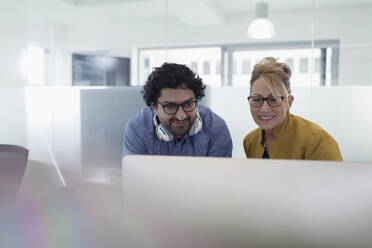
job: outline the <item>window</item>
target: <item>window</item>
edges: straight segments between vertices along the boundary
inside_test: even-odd
[[[265,57],[271,56],[275,58],[278,58],[280,62],[288,62],[289,66],[293,68],[293,63],[298,61],[305,56],[311,57],[311,49],[307,48],[302,49],[281,49],[255,50],[238,50],[234,51],[233,55],[234,59],[244,61],[242,60],[247,60],[256,61],[257,64]],[[299,86],[310,86],[313,79],[313,85],[321,85],[321,78],[319,73],[314,75],[312,79],[310,72],[306,73],[299,73],[293,70],[291,81],[294,85]],[[232,78],[232,86],[249,86],[250,79],[253,68],[251,68],[249,73],[247,74],[242,73],[234,74]],[[314,57],[321,57],[321,49],[316,49],[312,52]]]
[[[204,61],[203,64],[203,74],[206,75],[210,75],[211,73],[210,62],[208,61]]]
[[[286,58],[284,62],[288,65],[291,70],[292,74],[294,70],[293,64],[295,63],[293,61],[295,60],[292,58],[288,58],[287,60]]]
[[[77,54],[73,54],[72,61],[72,70],[73,76],[72,85],[77,86],[124,86],[129,85],[129,73],[130,69],[129,67],[130,63],[129,58],[125,58],[106,56],[87,55]],[[146,69],[147,67],[146,73],[149,73],[150,67],[145,65],[148,64],[146,58],[143,62]]]
[[[217,73],[213,73],[212,68],[212,61],[217,61],[221,59],[221,47],[215,46],[194,46],[189,47],[170,47],[167,51],[167,61],[169,62],[182,64],[190,66],[190,69],[197,73],[204,81],[210,85],[217,86],[221,86],[221,76]],[[145,69],[141,62],[146,58],[149,58],[149,62],[150,68],[161,66],[164,62],[165,57],[163,48],[143,48],[138,50],[140,68],[139,66],[137,73],[137,80],[140,84],[144,84],[146,78]]]
[[[251,72],[251,65],[250,60],[245,59],[245,60],[242,61],[242,74],[250,74]]]
[[[321,59],[319,58],[315,58],[314,63],[314,69],[313,71],[317,73],[320,73],[321,69]]]
[[[234,60],[233,63],[233,73],[235,76],[238,72],[238,64],[236,60]]]
[[[308,73],[309,71],[309,59],[307,58],[300,58],[299,63],[299,73]]]
[[[193,72],[198,73],[198,62],[192,61],[194,62],[191,62],[190,68]]]
[[[221,61],[216,61],[216,74],[219,75],[221,74]]]
[[[249,86],[251,73],[255,64],[260,62],[262,58],[270,56],[277,58],[281,61],[287,63],[293,73],[291,80],[295,86],[326,85],[338,85],[338,74],[339,58],[338,54],[339,40],[322,40],[313,42],[314,48],[310,41],[276,42],[214,45],[182,47],[170,47],[168,50],[168,61],[178,63],[189,65],[194,72],[199,73],[205,83],[214,86]],[[150,68],[161,65],[164,60],[164,52],[163,48],[140,48],[138,53],[139,55],[139,61],[149,58],[149,62]],[[137,81],[144,83],[145,68],[139,67],[138,72]],[[315,67],[310,72],[310,63]],[[138,65],[143,64],[139,62]]]
[[[146,75],[149,75],[151,71],[150,64],[150,60],[149,58],[145,58],[144,61],[144,71]]]

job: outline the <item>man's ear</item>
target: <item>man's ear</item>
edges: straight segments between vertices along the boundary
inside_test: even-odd
[[[156,113],[157,107],[158,106],[154,103],[151,103],[151,107],[154,112],[155,113]]]
[[[293,95],[289,95],[291,96],[288,96],[288,102],[289,106],[288,111],[290,109],[294,100],[294,96]]]

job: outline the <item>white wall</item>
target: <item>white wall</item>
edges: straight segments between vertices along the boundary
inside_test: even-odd
[[[23,146],[27,146],[26,118],[26,112],[25,95],[24,88],[20,87],[0,87],[0,144],[11,144]]]
[[[131,50],[133,46],[142,45],[160,45],[164,44],[164,39],[163,22],[156,20],[142,21],[129,21],[123,24],[100,20],[95,23],[83,23],[71,25],[68,25],[66,31],[66,46],[69,51],[82,52],[105,52],[109,55],[114,56],[131,57]]]
[[[27,50],[27,44],[33,44],[44,48],[50,51],[51,63],[47,65],[51,68],[51,75],[45,84],[62,85],[71,85],[71,54],[66,50],[65,33],[65,26],[61,24],[42,21],[34,22],[6,17],[0,17],[0,27],[2,40],[0,48],[0,86],[27,86],[26,78],[22,74],[21,64],[22,52]]]
[[[312,40],[312,22],[314,16],[314,39],[339,39],[341,48],[340,59],[340,84],[371,84],[372,73],[369,68],[372,64],[372,58],[365,54],[372,54],[372,33],[366,31],[372,23],[372,5],[357,5],[350,7],[317,8],[314,15],[313,9],[302,9],[269,13],[270,17],[275,25],[277,36],[269,42],[279,41]],[[110,55],[125,56],[130,56],[132,48],[136,46],[155,46],[164,45],[165,39],[164,34],[165,30],[164,23],[160,21],[149,20],[140,22],[128,22],[124,24],[103,22],[74,25],[69,25],[66,34],[67,46],[70,51],[107,51]],[[257,42],[246,37],[246,29],[254,13],[249,14],[238,14],[229,16],[226,25],[215,27],[191,27],[175,18],[169,18],[168,31],[168,45],[241,43]]]
[[[0,57],[0,86],[25,86],[25,81],[21,72],[21,55],[22,49],[26,48],[26,39],[27,35],[26,30],[24,23],[13,19],[4,18],[0,16],[0,28],[2,35],[1,34]]]
[[[25,85],[20,72],[20,51],[25,48],[28,42],[35,42],[51,49],[54,60],[53,64],[54,84],[59,85],[71,85],[71,53],[76,52],[101,52],[114,56],[121,56],[128,57],[132,56],[132,48],[138,46],[161,46],[165,44],[165,25],[163,19],[151,19],[140,21],[110,21],[99,18],[93,18],[88,22],[64,24],[55,22],[35,22],[17,21],[9,18],[1,17],[0,26],[4,35],[0,51],[2,55],[0,59],[0,84]],[[270,12],[270,17],[275,24],[277,36],[268,42],[279,41],[312,40],[312,21],[314,16],[314,39],[340,39],[340,83],[345,84],[371,84],[372,72],[369,68],[372,63],[372,57],[367,54],[372,54],[372,33],[366,31],[372,24],[372,5],[356,5],[346,7],[316,8],[315,12],[311,9],[301,9],[288,11]],[[168,17],[168,45],[241,43],[258,42],[246,37],[246,28],[253,17],[253,13],[241,13],[227,16],[225,25],[213,27],[191,27],[173,16]]]
[[[29,42],[37,45],[49,50],[49,54],[52,62],[48,65],[50,69],[50,75],[46,83],[48,85],[57,85],[55,86],[71,85],[71,54],[66,48],[66,36],[65,25],[60,23],[52,22],[38,21],[40,22],[28,22],[25,24],[27,33],[26,40],[25,39],[26,44]]]
[[[66,25],[60,24],[54,22],[54,23],[49,24],[51,37],[50,46],[52,54],[51,53],[53,64],[53,68],[51,81],[49,84],[60,86],[67,86],[72,85],[72,52],[67,49],[66,44]]]
[[[80,89],[73,87],[26,87],[25,90],[26,124],[27,147],[30,149],[29,158],[32,159],[59,166],[66,170],[77,172],[81,172],[81,140],[80,117]]]

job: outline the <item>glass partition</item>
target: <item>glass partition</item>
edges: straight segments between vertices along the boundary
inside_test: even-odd
[[[153,68],[165,62],[184,63],[196,72],[208,86],[203,103],[226,120],[233,140],[233,158],[245,158],[242,142],[246,134],[257,127],[251,117],[248,102],[250,75],[255,64],[264,56],[274,56],[287,63],[293,71],[292,84],[294,99],[291,112],[319,124],[337,140],[345,161],[371,164],[372,120],[372,45],[372,0],[341,0],[264,1],[268,7],[268,17],[275,28],[275,35],[268,39],[254,39],[247,36],[248,27],[255,18],[255,6],[260,0],[66,0],[0,0],[0,144],[12,144],[29,149],[28,163],[19,192],[20,209],[12,225],[0,226],[0,247],[123,247],[124,234],[121,217],[123,200],[121,159],[123,137],[127,121],[145,106],[140,90]],[[148,230],[132,216],[131,222],[140,232],[136,233],[139,237]],[[0,222],[3,215],[0,198]],[[152,240],[143,240],[150,245]]]
[[[370,131],[360,123],[371,123],[371,118],[368,109],[369,100],[356,101],[353,97],[365,86],[367,92],[372,83],[372,36],[368,30],[371,23],[372,1],[268,1],[268,16],[275,28],[275,35],[272,39],[258,40],[247,37],[247,29],[255,14],[255,1],[228,1],[124,0],[99,1],[95,0],[15,0],[0,2],[0,29],[3,34],[0,49],[0,96],[2,118],[0,136],[1,143],[17,144],[30,149],[29,159],[70,170],[86,173],[88,177],[101,178],[86,170],[90,168],[102,168],[108,165],[120,168],[121,144],[126,120],[144,106],[139,91],[152,69],[166,61],[186,64],[197,73],[209,87],[211,102],[205,102],[230,123],[236,141],[234,157],[244,157],[241,148],[242,136],[255,126],[250,124],[235,126],[241,115],[250,115],[244,97],[238,101],[233,113],[225,105],[234,94],[227,94],[227,88],[248,94],[250,75],[253,67],[262,57],[273,56],[289,64],[293,72],[292,84],[295,97],[295,109],[301,115],[310,118],[318,118],[318,104],[327,109],[328,103],[341,99],[333,94],[339,86],[351,95],[336,102],[339,112],[346,108],[352,112],[357,136],[362,140],[372,140]],[[338,124],[344,120],[334,120],[324,124],[332,135],[338,133]],[[362,156],[356,151],[345,151],[345,161],[356,161]],[[327,88],[328,97],[321,100],[314,97],[319,88]],[[296,97],[296,92],[308,93],[310,97]],[[101,162],[95,164],[87,157],[91,155]],[[219,87],[224,88],[225,96],[215,91]],[[363,161],[372,161],[372,157],[363,157]],[[93,146],[94,155],[88,153]],[[124,97],[129,91],[131,97]],[[349,98],[355,100],[346,103]]]

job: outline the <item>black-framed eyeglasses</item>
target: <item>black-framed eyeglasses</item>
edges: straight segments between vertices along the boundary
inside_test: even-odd
[[[172,115],[178,112],[180,106],[182,106],[182,109],[186,112],[191,112],[195,109],[197,105],[197,101],[195,100],[190,100],[180,104],[172,103],[167,103],[163,104],[159,102],[156,102],[161,105],[165,113],[169,115]]]
[[[274,107],[279,107],[282,103],[285,97],[283,96],[270,96],[266,97],[266,98],[262,96],[254,95],[255,96],[251,96],[247,97],[249,104],[253,107],[261,107],[264,103],[265,100],[267,102],[269,106]]]

